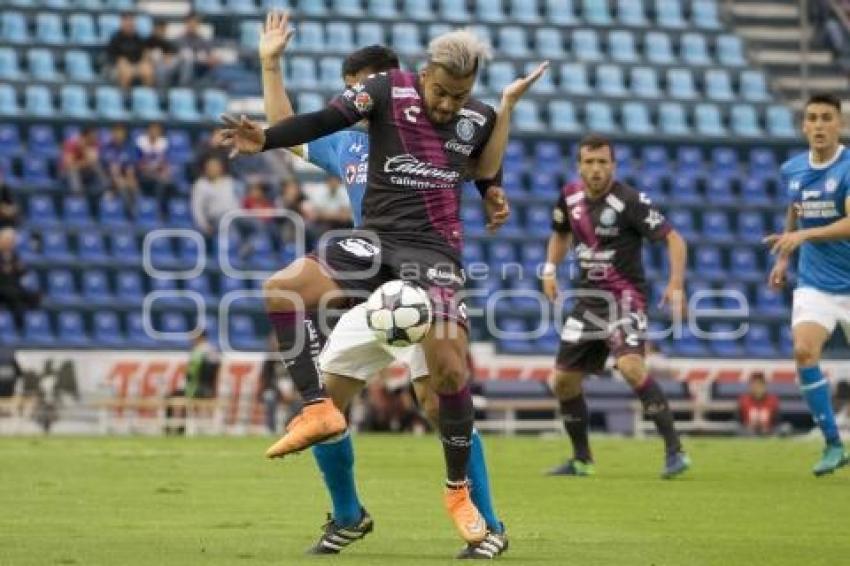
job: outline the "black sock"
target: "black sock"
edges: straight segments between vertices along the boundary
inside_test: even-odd
[[[447,481],[452,482],[460,482],[465,480],[467,476],[467,470],[471,446],[471,439],[474,417],[474,412],[471,393],[468,386],[464,386],[460,391],[447,395],[439,394],[439,409],[438,422],[441,441],[443,445],[447,474]]]
[[[568,400],[563,400],[559,402],[565,428],[573,446],[574,458],[586,463],[592,462],[592,457],[589,442],[589,418],[587,405],[583,394],[579,394],[578,396]]]
[[[673,416],[663,392],[656,382],[648,377],[635,391],[642,403],[645,415],[653,421],[659,434],[663,438],[667,454],[680,452],[682,448],[675,426]]]
[[[295,385],[306,404],[320,400],[327,397],[321,384],[316,359],[322,349],[323,337],[316,319],[315,310],[307,312],[286,312],[270,313],[269,317],[275,330],[278,343],[278,348]]]

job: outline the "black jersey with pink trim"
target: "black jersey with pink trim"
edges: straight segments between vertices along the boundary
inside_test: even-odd
[[[652,204],[647,196],[620,182],[615,182],[606,194],[596,199],[587,198],[582,181],[566,184],[554,208],[552,227],[558,233],[571,233],[580,270],[580,280],[578,288],[600,290],[611,292],[618,304],[626,305],[635,310],[646,310],[646,284],[642,260],[642,239],[659,240],[665,237],[672,228],[663,215]]]
[[[482,151],[492,132],[496,115],[491,107],[475,99],[470,99],[455,118],[446,124],[434,124],[427,116],[417,74],[405,71],[395,70],[370,76],[363,84],[353,85],[330,103],[351,120],[369,119],[369,155],[367,187],[363,202],[363,228],[385,236],[414,241],[430,247],[439,247],[457,258],[462,245],[462,231],[459,212],[462,184],[473,177],[473,163]]]

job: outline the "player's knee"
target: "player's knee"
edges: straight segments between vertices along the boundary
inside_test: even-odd
[[[795,360],[798,366],[803,367],[813,366],[819,362],[820,354],[819,348],[806,341],[799,340],[794,343],[793,351]]]
[[[580,374],[573,372],[557,372],[552,387],[553,391],[556,397],[561,401],[572,399],[578,396],[582,393],[582,380]]]
[[[645,365],[642,358],[635,356],[627,356],[617,360],[617,367],[627,382],[634,386],[642,382],[645,377],[646,371]]]
[[[293,310],[293,305],[291,300],[287,299],[284,286],[278,279],[271,277],[263,282],[263,297],[267,312],[288,312]]]

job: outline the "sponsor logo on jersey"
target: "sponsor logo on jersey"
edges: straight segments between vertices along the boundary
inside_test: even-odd
[[[450,140],[446,142],[445,147],[448,151],[452,151],[466,156],[470,156],[474,148],[474,146],[467,144],[462,144],[455,140]]]
[[[430,281],[438,285],[443,286],[453,285],[462,286],[465,284],[465,277],[462,272],[460,276],[449,268],[437,267],[429,267],[426,272],[426,278]]]
[[[405,108],[403,112],[406,120],[412,123],[417,123],[417,117],[421,112],[421,108],[418,106],[410,106]]]
[[[460,179],[460,172],[450,170],[421,161],[411,154],[403,154],[386,158],[384,166],[384,173],[398,173],[429,178],[439,181],[455,183]]]
[[[826,181],[825,188],[825,192],[830,193],[835,192],[838,186],[838,181],[834,178],[830,178]]]
[[[337,243],[338,245],[350,254],[360,257],[374,257],[380,252],[379,248],[373,244],[361,238],[347,238]]]
[[[466,108],[462,108],[459,113],[459,115],[470,120],[482,128],[486,123],[486,117],[478,112]]]
[[[617,217],[616,211],[612,208],[607,208],[602,211],[600,218],[600,222],[605,226],[612,226],[616,223]]]
[[[596,226],[595,229],[595,233],[600,236],[606,236],[611,237],[619,235],[619,227],[614,226],[610,227]]]
[[[351,185],[355,182],[357,170],[357,168],[354,164],[350,164],[346,167],[345,174],[345,181],[346,185]]]
[[[475,127],[473,123],[470,119],[466,118],[461,118],[456,125],[456,132],[458,137],[461,141],[468,142],[472,140],[475,134]]]
[[[372,110],[373,104],[373,100],[370,94],[365,91],[357,93],[354,100],[354,104],[357,110],[361,113],[367,113]]]
[[[391,94],[392,98],[410,98],[419,99],[420,97],[418,93],[415,88],[411,87],[392,87]]]
[[[801,197],[803,200],[820,198],[822,191],[815,189],[813,190],[803,190]]]
[[[364,146],[360,142],[356,141],[348,148],[349,153],[356,154],[361,152]]]

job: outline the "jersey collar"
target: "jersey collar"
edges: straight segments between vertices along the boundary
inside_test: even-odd
[[[825,169],[833,165],[842,155],[845,148],[844,144],[839,144],[834,155],[828,162],[820,164],[815,164],[813,161],[813,152],[809,150],[808,158],[809,166],[813,169],[820,170]]]

